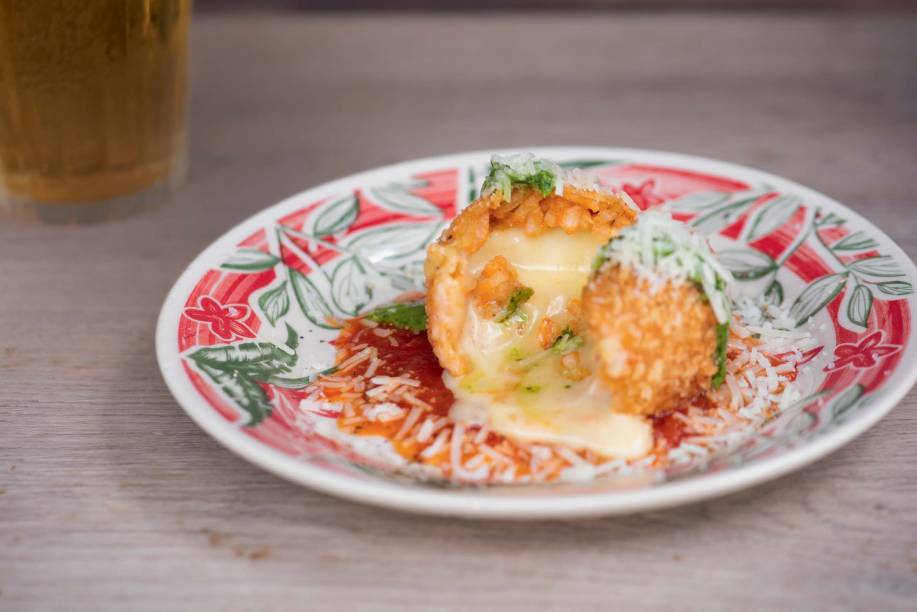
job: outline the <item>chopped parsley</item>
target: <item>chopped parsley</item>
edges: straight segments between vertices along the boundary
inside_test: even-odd
[[[513,185],[523,185],[532,187],[545,196],[553,192],[557,186],[558,176],[562,175],[562,170],[555,164],[546,160],[536,158],[531,154],[521,154],[512,156],[493,156],[489,172],[484,182],[482,192],[485,196],[500,190],[503,201],[510,201]]]
[[[556,354],[565,355],[581,348],[584,342],[582,338],[574,334],[570,328],[565,328],[551,346],[551,351]]]
[[[427,328],[427,317],[424,302],[408,302],[406,303],[397,303],[379,307],[369,312],[365,317],[375,322],[420,333]]]
[[[524,389],[526,392],[535,393],[539,392],[541,390],[541,386],[537,385],[528,385],[530,386],[525,386]]]
[[[506,306],[496,319],[496,321],[501,323],[506,321],[517,314],[518,308],[532,297],[534,291],[531,287],[522,286],[513,291]]]

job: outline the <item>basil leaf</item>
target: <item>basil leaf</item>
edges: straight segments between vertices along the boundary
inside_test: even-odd
[[[717,366],[717,371],[712,378],[712,385],[713,389],[717,389],[725,381],[727,364],[727,346],[729,335],[729,323],[725,322],[717,325],[716,329],[717,339],[717,344],[714,356],[714,359]]]
[[[367,314],[366,318],[379,323],[420,333],[427,328],[427,315],[424,302],[410,302],[386,305],[375,309]]]
[[[545,197],[555,190],[560,167],[546,160],[536,158],[530,154],[503,157],[496,156],[492,158],[489,172],[483,184],[482,193],[487,194],[500,191],[504,201],[510,201],[513,187],[517,185],[527,185],[533,187]]]

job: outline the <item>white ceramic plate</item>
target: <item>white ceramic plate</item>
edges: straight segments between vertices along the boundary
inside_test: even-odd
[[[800,372],[798,386],[813,399],[786,411],[728,453],[664,472],[652,483],[614,476],[587,483],[480,487],[448,487],[403,476],[346,444],[330,440],[312,425],[305,425],[298,404],[302,392],[271,381],[303,375],[333,363],[332,337],[324,316],[347,317],[420,284],[425,248],[456,213],[474,197],[492,152],[465,153],[413,161],[357,174],[301,192],[237,225],[205,250],[179,278],[163,305],[157,328],[157,356],[163,376],[180,405],[205,431],[247,460],[291,481],[353,500],[420,513],[511,519],[564,518],[627,513],[673,506],[728,493],[780,476],[821,458],[866,431],[897,404],[917,380],[917,347],[910,330],[917,306],[913,293],[917,271],[907,255],[871,223],[827,196],[771,174],[723,162],[685,155],[630,149],[567,147],[532,149],[534,154],[572,165],[587,165],[606,185],[626,191],[642,208],[666,204],[718,244],[725,242],[744,253],[731,264],[746,292],[767,292],[787,305],[800,326],[813,334],[819,343]],[[294,357],[278,349],[292,333],[300,338]]]

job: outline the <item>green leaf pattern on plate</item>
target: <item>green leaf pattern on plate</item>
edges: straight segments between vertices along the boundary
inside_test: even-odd
[[[745,241],[751,242],[768,235],[780,228],[794,216],[801,206],[800,199],[792,195],[781,195],[769,201],[763,206],[757,210],[747,223],[749,229]]]
[[[751,247],[722,249],[718,252],[722,262],[738,281],[757,281],[765,278],[765,298],[772,303],[781,304],[786,296],[784,286],[777,278],[785,263],[802,247],[807,244],[826,254],[825,259],[834,265],[835,270],[810,282],[797,296],[791,305],[790,313],[798,326],[804,325],[843,291],[840,322],[851,330],[860,331],[865,328],[876,299],[896,299],[913,293],[913,284],[902,280],[892,280],[904,275],[901,265],[889,255],[872,255],[867,252],[878,248],[878,242],[861,230],[857,230],[829,245],[825,240],[823,230],[845,226],[847,220],[833,213],[822,215],[818,209],[813,213],[806,211],[802,227],[797,236],[777,259]],[[738,200],[719,200],[712,192],[704,192],[691,201],[689,195],[670,203],[676,210],[680,207],[697,214],[691,224],[700,229],[721,230],[749,211],[753,203],[738,195]],[[798,197],[788,194],[778,196],[751,210],[742,230],[740,241],[755,241],[770,235],[782,228],[805,206]],[[856,258],[856,253],[866,251],[867,257]]]
[[[761,195],[757,194],[750,196],[745,195],[735,200],[729,199],[725,202],[700,215],[691,221],[691,225],[700,233],[706,235],[713,235],[735,222],[751,208]]]
[[[880,292],[886,295],[898,297],[912,294],[914,291],[912,284],[905,281],[886,281],[877,284],[876,286]]]
[[[857,404],[864,393],[864,387],[860,384],[856,384],[843,391],[833,402],[831,406],[831,416],[833,420],[838,420],[844,418],[847,413]]]
[[[620,162],[617,160],[598,160],[582,159],[580,160],[570,160],[557,163],[561,168],[568,169],[572,169],[576,168],[583,169],[588,169],[611,165]]]
[[[384,207],[396,212],[416,216],[442,216],[442,211],[433,203],[419,196],[412,194],[409,190],[423,184],[408,184],[390,183],[390,184],[369,188],[368,193],[375,201]]]
[[[401,225],[381,225],[347,237],[340,242],[350,253],[362,256],[363,260],[372,264],[402,264],[415,259],[424,259],[426,247],[439,235],[444,226],[443,221],[427,221]]]
[[[280,261],[278,257],[272,254],[257,250],[244,248],[239,250],[223,263],[221,267],[225,269],[242,272],[260,272],[271,268]]]
[[[264,390],[259,383],[272,381],[292,371],[297,362],[296,355],[267,342],[243,342],[234,344],[200,348],[186,356],[199,370],[208,376],[223,392],[230,399],[248,415],[247,426],[257,425],[270,415],[272,406]],[[299,379],[299,388],[311,382],[311,378]]]
[[[900,276],[904,274],[899,264],[891,257],[886,255],[870,257],[854,261],[846,266],[853,272],[871,279],[880,280],[887,278]]]
[[[348,315],[355,316],[361,312],[372,300],[374,287],[373,276],[370,272],[368,267],[359,256],[351,256],[338,263],[332,275],[332,298],[336,307]]]
[[[355,194],[349,194],[333,199],[321,205],[319,209],[307,218],[311,233],[318,237],[323,237],[339,233],[347,229],[355,220],[359,211],[359,203]]]
[[[197,363],[197,367],[210,378],[231,401],[249,416],[245,426],[255,426],[261,423],[272,411],[272,406],[262,387],[249,375],[238,374],[229,369],[222,369],[206,364]]]
[[[873,298],[872,294],[868,288],[864,285],[856,284],[847,303],[846,311],[848,320],[852,323],[863,328],[867,328],[867,320],[872,308]]]
[[[669,201],[665,205],[666,209],[674,213],[689,214],[701,214],[711,210],[727,202],[730,197],[729,193],[721,191],[704,191],[691,193]]]
[[[761,278],[776,270],[777,266],[773,259],[764,253],[751,248],[734,248],[730,249],[723,249],[717,252],[717,256],[724,267],[730,271],[737,280],[752,280]]]
[[[782,284],[775,278],[768,286],[765,292],[764,297],[767,302],[776,306],[781,306],[784,300],[784,292]]]
[[[303,315],[316,326],[326,329],[335,329],[336,325],[332,321],[335,315],[324,295],[310,278],[294,268],[287,268],[288,278],[298,305]]]
[[[280,284],[266,291],[260,295],[257,301],[262,313],[272,326],[288,312],[290,304],[289,296],[287,292],[287,281],[282,281]]]
[[[836,251],[854,251],[871,249],[875,248],[879,245],[874,239],[870,237],[862,230],[858,230],[841,239],[830,248]]]
[[[845,285],[848,273],[844,272],[824,276],[812,282],[800,293],[791,306],[789,312],[790,317],[795,321],[797,327],[802,325],[827,305],[838,295]]]

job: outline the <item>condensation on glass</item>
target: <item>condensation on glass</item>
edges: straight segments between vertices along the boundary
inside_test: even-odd
[[[9,214],[51,221],[89,220],[118,215],[159,198],[184,175],[186,164],[186,92],[187,42],[191,0],[0,0],[0,208]]]

